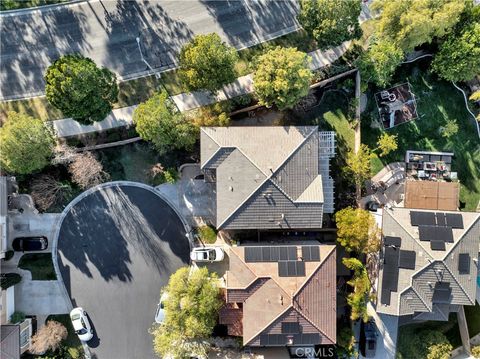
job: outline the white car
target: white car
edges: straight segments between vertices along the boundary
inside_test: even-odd
[[[197,262],[218,262],[224,260],[224,250],[220,247],[199,247],[193,249],[190,255],[191,260]]]
[[[165,304],[168,298],[168,293],[164,292],[161,296],[158,304],[157,309],[155,316],[155,322],[159,324],[162,324],[165,320],[165,315],[166,317],[165,310]]]
[[[72,322],[73,327],[80,340],[84,342],[87,342],[92,339],[93,335],[93,330],[91,326],[87,317],[87,313],[80,307],[78,307],[73,309],[70,313],[70,317]]]

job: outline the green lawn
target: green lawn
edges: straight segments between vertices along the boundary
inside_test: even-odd
[[[372,172],[377,173],[385,164],[395,161],[403,161],[406,150],[450,151],[455,153],[452,165],[454,171],[457,171],[461,183],[460,198],[462,210],[474,211],[480,199],[480,141],[476,134],[476,129],[471,117],[465,109],[463,97],[450,83],[440,80],[428,71],[428,61],[420,60],[420,64],[402,66],[397,73],[393,83],[402,83],[409,81],[416,96],[419,118],[414,121],[400,125],[387,131],[398,136],[399,149],[383,158],[375,157],[372,163]],[[373,94],[379,89],[369,89],[369,102],[366,113],[362,114],[362,142],[368,144],[371,148],[375,148],[377,139],[383,131],[370,126],[372,118],[378,118],[378,115]],[[459,126],[458,133],[449,138],[442,137],[438,129],[451,119],[456,120]]]
[[[51,253],[29,253],[23,255],[20,259],[18,266],[19,268],[30,271],[32,275],[32,280],[57,280],[53,265]]]
[[[62,340],[62,345],[68,348],[75,348],[79,351],[80,356],[83,355],[83,348],[80,340],[75,332],[68,314],[62,314],[60,315],[51,315],[47,317],[46,322],[53,320],[61,323],[67,328],[68,334],[67,338],[63,342]]]

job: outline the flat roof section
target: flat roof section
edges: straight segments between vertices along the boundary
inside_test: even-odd
[[[405,207],[408,208],[420,209],[443,210],[455,211],[458,210],[459,202],[459,189],[460,187],[458,182],[446,182],[424,181],[405,181]]]

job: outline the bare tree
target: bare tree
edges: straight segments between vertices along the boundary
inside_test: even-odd
[[[87,153],[77,155],[69,167],[69,171],[72,176],[72,180],[77,184],[83,189],[89,188],[102,183],[106,181],[109,177],[107,173],[103,171],[103,166],[95,157],[91,152],[85,152]]]
[[[37,207],[42,211],[46,210],[56,204],[60,203],[71,191],[71,187],[67,184],[62,183],[56,180],[53,176],[49,175],[43,175],[32,181],[31,191],[31,195]]]
[[[56,321],[50,320],[32,337],[31,343],[30,352],[34,354],[42,354],[49,350],[54,351],[58,349],[62,340],[66,339],[68,334],[66,328],[60,323]]]
[[[80,154],[72,147],[65,144],[61,144],[56,146],[54,150],[54,156],[51,162],[55,165],[60,164],[66,165],[74,161]]]

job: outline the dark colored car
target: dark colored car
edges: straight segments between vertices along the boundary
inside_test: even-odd
[[[372,318],[366,323],[361,322],[360,345],[360,350],[362,354],[365,358],[371,358],[375,357],[376,349],[377,334],[377,330],[375,322]]]
[[[38,237],[19,237],[14,239],[12,246],[15,251],[40,251],[44,250],[48,248],[48,239],[42,235]]]
[[[376,212],[381,206],[378,202],[372,201],[370,201],[366,203],[365,208],[366,209],[373,212]]]

